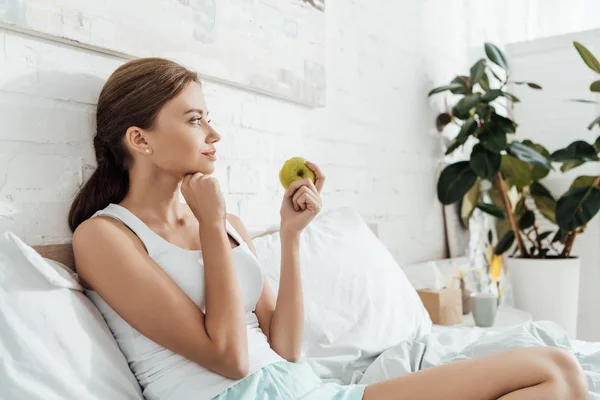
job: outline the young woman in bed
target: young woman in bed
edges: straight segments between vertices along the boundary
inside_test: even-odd
[[[221,136],[213,129],[198,75],[171,61],[153,58],[131,61],[118,68],[107,81],[97,101],[97,131],[94,144],[98,167],[75,199],[69,217],[77,268],[88,293],[105,318],[149,400],[254,399],[345,399],[349,400],[408,399],[507,399],[586,399],[587,384],[580,367],[572,355],[554,348],[529,348],[441,366],[368,386],[322,383],[306,363],[298,363],[303,331],[303,304],[299,259],[300,234],[321,209],[320,193],[326,179],[317,165],[308,163],[318,178],[293,182],[282,198],[280,231],[282,247],[279,295],[276,299],[256,259],[251,237],[238,217],[226,213],[225,202],[217,181],[210,176],[215,171],[216,149]],[[180,189],[187,204],[180,201]]]

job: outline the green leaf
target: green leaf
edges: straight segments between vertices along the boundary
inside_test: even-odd
[[[477,180],[477,176],[473,170],[472,170],[468,161],[461,161],[448,166],[443,170],[438,181],[437,188],[438,198],[442,204],[448,205],[456,202],[462,198],[475,183]]]
[[[451,82],[451,84],[456,84],[461,86],[451,89],[452,94],[460,94],[464,95],[472,93],[472,86],[466,76],[456,76]]]
[[[594,148],[595,147],[597,152],[600,153],[600,135],[596,140],[594,144]]]
[[[543,146],[539,144],[533,142],[529,140],[524,140],[522,143],[526,146],[531,148],[543,156],[548,160],[550,160],[551,156],[548,150]],[[550,171],[546,166],[530,165],[532,169],[532,175],[534,180],[537,181],[542,179],[548,175]]]
[[[518,225],[520,230],[524,230],[533,226],[535,222],[535,214],[532,210],[527,210],[521,217],[519,220]]]
[[[545,239],[553,233],[553,231],[545,231],[541,233],[536,237],[536,241],[539,242],[540,242]]]
[[[576,102],[584,103],[595,104],[600,104],[600,102],[592,100],[580,99],[572,99],[569,101]]]
[[[488,203],[479,202],[477,205],[477,209],[478,208],[484,212],[497,218],[498,218],[502,219],[506,217],[506,213],[503,209],[492,204]]]
[[[530,194],[533,199],[535,203],[536,207],[545,218],[552,222],[556,224],[555,207],[556,209],[556,201],[548,189],[538,182],[533,182],[529,188]]]
[[[568,232],[566,232],[561,229],[559,229],[556,233],[551,242],[552,243],[560,242],[563,244],[565,243],[568,235]]]
[[[520,85],[526,84],[527,85],[531,88],[541,90],[542,88],[541,86],[537,84],[532,82],[518,81],[514,81],[513,83]]]
[[[501,83],[505,82],[498,76],[498,75],[494,70],[494,69],[490,67],[488,68],[489,70],[496,79],[497,80]]]
[[[480,195],[479,190],[480,183],[476,182],[462,199],[461,210],[461,219],[464,226],[467,230],[469,227],[469,222],[473,212],[475,209]]]
[[[491,117],[491,122],[499,126],[503,132],[508,133],[515,133],[516,131],[517,124],[515,122],[508,118],[502,116],[495,113],[493,113]]]
[[[570,232],[581,226],[586,225],[596,214],[600,208],[600,188],[593,186],[588,187],[581,187],[570,189],[558,200],[556,208],[556,214],[557,222],[561,229]]]
[[[488,103],[494,100],[501,95],[502,95],[502,91],[499,89],[494,89],[487,91],[481,98],[481,100]]]
[[[597,123],[600,127],[600,116],[599,116],[587,126],[589,130],[593,129],[593,128]]]
[[[496,255],[500,255],[508,251],[514,242],[515,238],[515,233],[511,230],[510,230],[499,240],[495,248],[494,249],[494,254]]]
[[[600,73],[600,63],[594,56],[586,47],[579,43],[575,41],[573,44],[588,67],[598,73]]]
[[[465,143],[460,143],[455,137],[449,144],[447,149],[445,153],[445,155],[448,155],[455,151],[457,149]]]
[[[447,85],[435,88],[431,90],[428,94],[428,96],[449,90],[455,89],[459,89],[463,87],[462,85],[455,83],[453,84]]]
[[[510,100],[514,103],[516,103],[520,102],[520,99],[514,95],[510,93],[506,92],[503,92],[502,95]]]
[[[555,151],[551,156],[553,161],[560,162],[568,162],[581,161],[585,162],[590,161],[598,161],[599,159],[595,148],[590,144],[584,141],[575,141],[565,148]]]
[[[474,119],[470,119],[463,123],[459,132],[457,136],[450,144],[446,152],[446,155],[450,154],[465,143],[472,134],[476,131],[477,127],[477,123]]]
[[[494,175],[500,170],[501,162],[501,154],[487,150],[482,144],[478,143],[474,147],[471,154],[470,163],[471,167],[480,178],[491,180]]]
[[[560,168],[563,173],[580,166],[586,163],[583,161],[574,161],[572,162],[566,162],[562,164],[561,168]]]
[[[480,103],[477,108],[475,114],[480,118],[478,119],[484,123],[490,121],[491,117],[493,114],[493,107],[485,103]]]
[[[470,76],[469,80],[473,86],[477,83],[479,83],[482,78],[485,71],[486,65],[486,61],[485,59],[481,59],[478,61],[471,67],[470,72]]]
[[[593,82],[590,86],[590,90],[593,92],[600,92],[600,80]]]
[[[507,152],[508,154],[525,162],[546,169],[552,169],[552,167],[549,160],[533,148],[524,144],[519,142],[513,141],[508,145]]]
[[[508,145],[506,134],[501,131],[496,127],[492,125],[492,127],[484,128],[482,132],[478,137],[482,145],[489,150],[498,153],[506,149]]]
[[[503,176],[520,190],[524,187],[529,186],[533,181],[532,172],[528,164],[510,155],[503,155],[502,158],[501,171]]]
[[[482,89],[487,92],[488,90],[489,92],[490,85],[489,81],[489,77],[486,72],[484,72],[482,77],[479,81],[479,83]]]
[[[593,186],[595,181],[597,178],[597,176],[578,176],[572,183],[569,189],[580,188],[584,187],[582,188]]]
[[[525,211],[526,211],[525,204],[525,200],[526,200],[525,196],[521,196],[519,200],[514,208],[514,212],[515,216],[520,218]]]
[[[485,43],[485,52],[488,58],[494,63],[503,69],[508,71],[509,67],[506,58],[503,53],[498,47],[491,43]]]
[[[474,94],[468,95],[459,100],[453,108],[452,112],[454,116],[460,119],[467,119],[470,115],[470,110],[476,106],[481,100],[481,96],[478,92]]]

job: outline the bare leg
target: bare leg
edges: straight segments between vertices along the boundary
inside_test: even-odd
[[[577,360],[567,352],[553,347],[535,347],[508,351],[474,359],[447,364],[375,384],[367,386],[362,400],[444,400],[448,399],[477,400],[586,400],[588,395],[587,380]]]

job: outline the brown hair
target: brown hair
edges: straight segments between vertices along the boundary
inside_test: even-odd
[[[128,128],[135,126],[144,129],[151,128],[160,109],[170,100],[180,93],[187,84],[193,81],[199,82],[199,75],[174,62],[159,58],[141,58],[124,63],[109,77],[99,96],[96,114],[96,132],[93,141],[98,167],[76,196],[71,206],[68,219],[69,226],[72,232],[83,222],[95,213],[112,203],[120,203],[129,191],[129,178],[128,169],[131,158],[122,140]]]

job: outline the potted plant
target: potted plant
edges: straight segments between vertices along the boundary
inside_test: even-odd
[[[488,190],[480,190],[478,182],[489,178],[478,173],[469,191],[463,195],[462,204],[463,217],[467,219],[474,206],[498,218],[498,233],[500,238],[494,249],[495,254],[500,255],[514,248],[511,256],[506,260],[513,287],[515,306],[531,313],[535,319],[553,320],[563,326],[572,337],[576,335],[579,283],[579,259],[571,256],[574,241],[600,209],[600,176],[580,176],[574,180],[569,190],[556,200],[545,186],[540,182],[548,173],[550,168],[549,161],[561,163],[561,170],[565,172],[588,162],[599,160],[600,136],[593,144],[578,140],[551,154],[542,146],[525,140],[520,144],[533,151],[524,156],[510,146],[515,142],[510,143],[501,154],[500,165],[496,175],[492,177]],[[445,205],[459,200],[457,196],[449,197],[446,187],[463,183],[463,188],[468,186],[464,175],[451,174],[450,165],[443,171],[438,182],[438,196]],[[488,43],[486,49],[487,58],[504,72],[504,80],[491,70],[492,74],[500,83],[500,92],[510,82],[510,71],[505,57],[498,48]],[[575,43],[576,48],[588,66],[600,74],[600,62],[582,45]],[[478,76],[473,73],[479,63],[488,63],[481,60],[472,67],[470,78],[461,77],[454,80],[450,87],[435,88],[429,95],[445,90],[457,91],[459,80],[469,79],[469,83]],[[555,230],[540,231],[538,220],[539,215],[558,226]],[[454,120],[464,116],[455,104],[447,119]],[[476,145],[473,150],[469,164],[474,171],[478,168]],[[449,147],[447,153],[454,151],[452,144],[462,141],[461,134],[471,118],[467,117],[457,138]],[[485,77],[484,82],[480,87],[487,92],[478,98],[489,98],[489,85]],[[481,113],[482,103],[473,101],[476,120]],[[591,91],[600,92],[600,80],[591,84]],[[589,129],[600,123],[599,116],[589,125]],[[519,100],[512,95],[499,94],[515,102]],[[491,149],[482,142],[481,133],[477,139],[487,149]],[[531,88],[540,89],[539,85],[527,83]],[[461,104],[470,93],[466,94],[457,104]],[[477,129],[482,129],[478,120]],[[516,84],[525,84],[525,82],[512,82]]]

